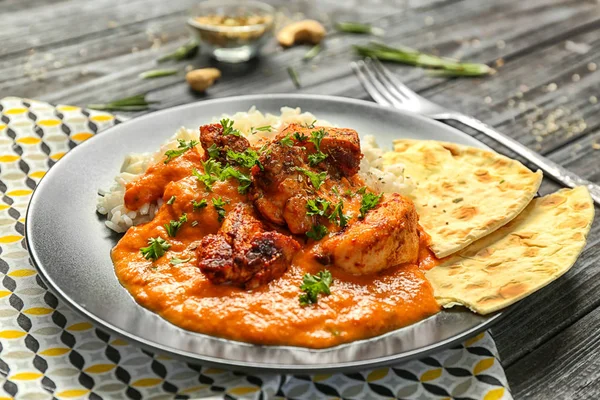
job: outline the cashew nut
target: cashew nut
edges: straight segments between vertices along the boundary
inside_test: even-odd
[[[208,88],[213,85],[214,81],[220,78],[221,74],[220,70],[213,68],[203,68],[190,71],[186,74],[186,80],[189,85],[193,90],[202,92]]]
[[[325,28],[318,21],[312,20],[302,20],[286,26],[277,33],[277,39],[280,44],[285,47],[289,47],[295,44],[302,43],[319,44],[326,34]]]

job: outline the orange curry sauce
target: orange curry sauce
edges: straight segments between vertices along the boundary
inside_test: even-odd
[[[427,247],[429,239],[427,234],[422,233],[419,265],[396,265],[376,274],[355,276],[329,266],[333,278],[330,296],[320,295],[318,303],[302,307],[299,302],[300,287],[304,273],[315,274],[325,268],[310,255],[311,244],[303,244],[303,248],[295,257],[291,266],[283,276],[253,290],[211,283],[196,266],[195,249],[204,235],[216,233],[221,226],[211,200],[217,196],[229,202],[224,208],[228,213],[239,201],[248,201],[247,197],[238,193],[236,185],[228,181],[215,183],[211,193],[191,173],[192,166],[199,165],[200,156],[195,148],[165,165],[162,161],[149,168],[143,177],[129,184],[125,200],[129,208],[136,209],[146,202],[162,197],[165,202],[153,220],[145,224],[130,228],[111,253],[117,277],[138,303],[182,328],[210,335],[257,344],[272,345],[289,345],[316,348],[323,348],[379,335],[419,321],[439,311],[432,289],[421,270],[433,267],[437,261]],[[144,258],[140,251],[151,237],[161,237],[168,240],[171,246],[164,256],[153,262]],[[188,222],[184,223],[175,238],[168,237],[162,225],[178,218],[187,212]],[[191,202],[204,198],[209,202],[207,207],[194,211]],[[169,263],[173,257],[189,261],[176,265]],[[165,204],[173,196],[177,197],[171,206]]]

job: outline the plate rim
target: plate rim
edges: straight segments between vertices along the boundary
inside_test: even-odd
[[[39,199],[37,195],[45,185],[54,168],[51,167],[38,183],[32,194],[28,204],[25,223],[25,239],[30,259],[47,288],[72,310],[109,332],[142,348],[172,356],[189,362],[244,371],[263,372],[289,372],[293,373],[304,372],[316,373],[321,372],[341,372],[361,370],[390,365],[401,359],[404,362],[427,356],[433,352],[440,351],[461,342],[491,327],[514,309],[516,304],[493,314],[479,324],[455,336],[420,348],[366,360],[339,362],[332,364],[304,364],[300,365],[242,361],[195,354],[184,350],[178,349],[148,340],[117,327],[88,311],[67,295],[49,275],[39,259],[31,238],[33,234],[31,230],[30,213]],[[454,130],[456,134],[476,141],[481,148],[492,149],[476,138],[451,126],[438,121],[412,112],[385,106],[366,100],[337,96],[314,94],[285,94],[277,93],[234,96],[208,100],[202,100],[159,110],[129,119],[98,133],[69,151],[57,163],[70,159],[73,154],[83,150],[77,149],[93,146],[97,137],[119,127],[142,120],[152,118],[178,110],[200,107],[208,103],[213,104],[226,103],[233,100],[260,101],[266,98],[284,100],[303,99],[308,100],[313,99],[341,103],[346,103],[378,109],[383,108],[408,118],[419,120],[427,124],[442,126],[447,130]],[[367,338],[322,349],[316,349],[283,345],[271,346],[255,345],[223,338],[213,337],[221,340],[247,344],[251,346],[274,348],[286,350],[313,352],[323,352],[373,339]],[[374,337],[377,338],[394,334],[399,329]],[[414,326],[434,316],[432,316],[408,326]],[[155,314],[136,302],[137,306]],[[468,311],[451,311],[455,312],[470,312]],[[201,333],[190,331],[197,334]]]

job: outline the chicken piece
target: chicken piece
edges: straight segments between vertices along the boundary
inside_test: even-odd
[[[330,180],[338,181],[355,175],[358,171],[361,157],[360,144],[358,136],[355,130],[324,127],[308,128],[298,124],[290,124],[272,142],[259,159],[264,169],[256,168],[252,169],[254,188],[252,194],[257,208],[264,217],[273,223],[283,226],[287,226],[293,234],[305,234],[313,225],[313,218],[306,216],[306,202],[308,198],[314,197],[315,189],[301,169],[317,173],[326,171]],[[316,145],[310,141],[311,132],[324,129],[324,135],[321,141],[320,150],[329,156],[315,166],[310,165],[308,155],[316,152]],[[288,137],[293,145],[282,143],[282,139]]]
[[[309,128],[303,125],[297,124],[290,124],[280,133],[279,137],[289,136],[294,139],[296,131],[300,137],[304,136],[310,139],[312,133],[323,129],[325,133],[320,145],[320,150],[329,156],[323,161],[331,170],[341,172],[343,176],[350,177],[358,172],[362,156],[358,134],[355,130],[346,128],[320,127]],[[300,142],[295,141],[297,145],[305,147],[308,155],[317,151],[314,143],[308,140]]]
[[[358,220],[348,226],[346,230],[323,241],[313,249],[316,259],[326,264],[331,264],[350,273],[358,275],[374,273],[389,267],[405,263],[414,263],[418,260],[419,246],[418,216],[413,201],[399,194],[392,194],[385,197],[376,208],[368,212],[364,220]]]
[[[148,168],[144,175],[127,184],[124,199],[125,206],[130,210],[137,210],[142,206],[147,203],[153,202],[162,197],[166,187],[170,182],[179,180],[189,175],[191,170],[201,166],[201,156],[197,150],[194,148],[187,151],[180,156],[174,158],[166,164],[161,160]]]
[[[232,150],[236,152],[244,152],[250,145],[247,139],[243,136],[237,136],[232,134],[224,135],[223,132],[223,126],[220,124],[211,124],[207,125],[200,126],[200,141],[202,146],[205,151],[204,160],[209,159],[209,148],[214,145],[219,151],[219,156],[217,160],[225,164],[227,150]]]
[[[294,254],[300,249],[300,245],[293,239],[275,231],[266,231],[264,224],[258,219],[252,206],[244,203],[238,203],[234,209],[227,215],[218,233],[205,236],[197,250],[198,266],[211,282],[218,284],[228,283],[252,289],[257,287],[281,276],[291,264]]]

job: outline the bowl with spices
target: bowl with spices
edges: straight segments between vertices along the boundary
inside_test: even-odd
[[[192,10],[192,15],[188,20],[188,24],[202,43],[203,47],[208,49],[218,61],[235,63],[247,61],[255,56],[268,39],[273,29],[275,9],[268,4],[254,1],[224,1],[216,0],[201,3]]]

